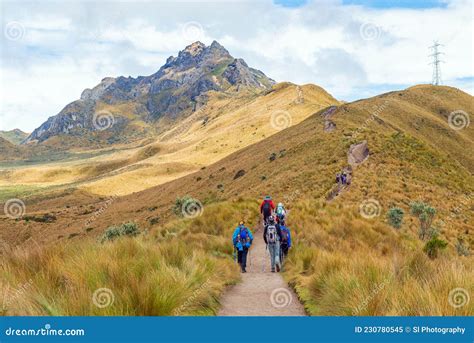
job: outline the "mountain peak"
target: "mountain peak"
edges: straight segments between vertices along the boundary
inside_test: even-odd
[[[207,47],[202,42],[198,41],[195,42],[187,46],[182,52],[186,52],[192,55],[192,56],[196,56],[202,53],[202,51]]]
[[[30,135],[24,142],[37,141],[41,142],[55,135],[76,135],[80,132],[98,131],[93,125],[92,120],[95,112],[105,104],[110,107],[126,103],[139,111],[137,115],[153,126],[156,119],[166,117],[173,120],[179,117],[188,115],[208,101],[208,91],[239,91],[246,88],[250,88],[254,90],[263,90],[271,88],[275,82],[260,71],[249,67],[243,59],[235,58],[220,44],[215,40],[208,47],[199,40],[185,47],[176,57],[170,56],[162,67],[156,73],[149,76],[105,78],[97,85],[91,89],[86,89],[82,92],[80,100],[71,103],[64,108],[58,115],[51,117]],[[123,130],[129,123],[126,117],[116,118],[113,130]],[[95,136],[100,136],[100,132],[95,132]]]

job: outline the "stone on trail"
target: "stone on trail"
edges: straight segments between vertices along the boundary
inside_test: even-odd
[[[348,163],[351,165],[357,165],[365,161],[369,156],[369,151],[367,141],[364,140],[363,142],[351,145],[348,152]]]

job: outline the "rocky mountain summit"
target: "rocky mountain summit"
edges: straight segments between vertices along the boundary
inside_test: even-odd
[[[124,130],[134,119],[138,119],[153,126],[159,118],[167,118],[173,120],[190,113],[207,102],[207,91],[229,91],[238,92],[244,89],[251,89],[255,91],[270,89],[275,82],[260,71],[249,67],[244,60],[232,57],[222,45],[215,41],[208,47],[199,41],[188,46],[175,57],[171,55],[156,73],[149,76],[130,77],[104,78],[98,85],[91,89],[85,89],[82,93],[80,99],[69,104],[58,114],[50,118],[26,138],[22,143],[42,142],[54,136],[63,135],[84,135],[93,132],[97,136],[104,125],[109,126],[112,119],[115,132]],[[114,109],[127,107],[128,111],[126,116],[116,115]],[[113,112],[104,118],[104,112]]]

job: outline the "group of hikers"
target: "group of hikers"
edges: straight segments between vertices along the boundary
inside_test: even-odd
[[[352,175],[352,170],[353,169],[345,167],[341,172],[336,174],[336,183],[341,187],[347,185],[348,185],[351,183]]]
[[[283,204],[279,202],[276,207],[270,196],[265,196],[260,206],[260,213],[262,217],[264,229],[263,236],[270,258],[271,272],[280,272],[284,258],[286,257],[291,246],[291,235],[290,230],[286,225],[287,212]],[[241,221],[233,234],[232,240],[234,249],[237,253],[237,261],[240,266],[242,273],[246,273],[247,258],[249,250],[253,242],[253,236],[251,230],[245,226],[245,222]]]

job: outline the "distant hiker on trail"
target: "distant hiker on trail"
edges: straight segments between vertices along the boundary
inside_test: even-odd
[[[275,267],[277,272],[279,272],[281,268],[280,253],[281,231],[278,225],[277,225],[273,216],[269,216],[267,225],[265,225],[263,236],[268,250],[270,254],[271,266],[271,272],[275,272]]]
[[[275,208],[275,206],[270,196],[265,196],[265,197],[260,206],[260,212],[263,216],[264,223],[266,223],[268,218],[272,215],[273,211]]]
[[[347,175],[344,171],[341,176],[341,181],[342,185],[346,185],[347,183]]]
[[[241,273],[246,273],[246,267],[248,251],[253,241],[253,236],[249,228],[245,226],[243,221],[241,221],[238,226],[234,231],[232,241],[233,241],[234,251],[237,250],[237,260],[241,268]]]
[[[285,224],[285,220],[282,220],[278,225],[279,228],[281,233],[281,241],[280,245],[281,251],[281,259],[282,263],[283,261],[286,257],[288,254],[288,252],[291,247],[291,234],[290,230]]]
[[[338,185],[340,190],[343,186],[349,185],[351,182],[351,171],[347,172],[346,169],[342,169],[344,170],[341,173],[337,173],[336,176],[336,182]]]
[[[276,208],[275,214],[276,212],[276,219],[277,223],[278,223],[286,218],[287,211],[286,210],[283,204],[283,203],[279,202]]]

